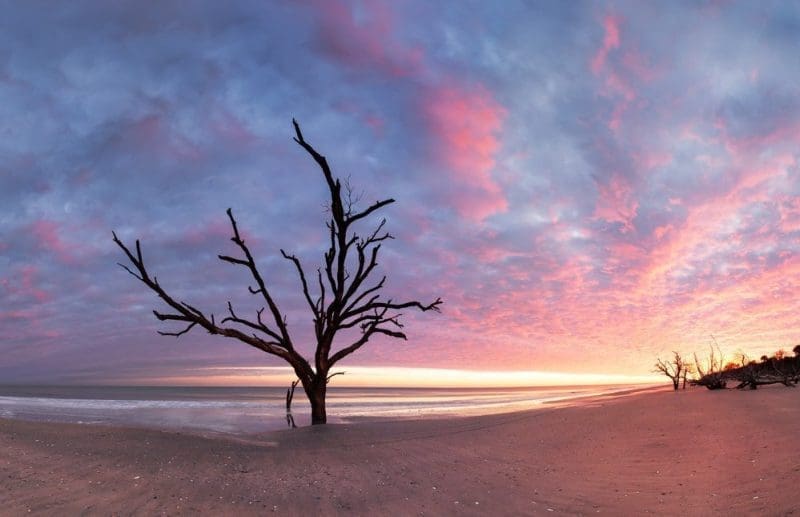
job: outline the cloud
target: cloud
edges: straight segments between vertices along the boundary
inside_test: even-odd
[[[638,202],[634,197],[633,187],[619,174],[614,174],[606,183],[598,185],[598,195],[595,210],[595,217],[610,223],[619,223],[623,232],[631,231],[633,227],[633,220],[637,216]]]
[[[492,176],[496,163],[496,157],[500,150],[500,134],[506,111],[495,101],[490,93],[482,89],[465,91],[456,87],[445,86],[431,91],[425,102],[424,109],[428,117],[431,132],[436,140],[433,145],[436,158],[450,172],[451,201],[461,216],[480,221],[495,213],[504,211],[508,206],[503,191]]]
[[[314,39],[319,51],[352,70],[374,69],[395,78],[399,78],[418,74],[422,63],[422,49],[410,47],[394,40],[397,35],[395,18],[388,5],[370,2],[352,4],[338,1],[315,1],[310,3],[318,14],[319,27]]]
[[[606,63],[609,53],[619,48],[620,44],[620,19],[612,15],[606,15],[603,19],[603,23],[604,35],[602,45],[598,48],[591,61],[590,65],[593,72],[597,75],[603,69]]]

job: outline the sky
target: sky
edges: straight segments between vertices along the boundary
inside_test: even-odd
[[[0,370],[0,382],[65,383],[258,382],[283,364],[278,357],[196,330],[179,338],[159,336],[156,331],[181,329],[157,322],[150,311],[165,308],[156,297],[116,264],[125,259],[111,240],[112,229],[129,244],[139,237],[149,269],[175,297],[222,316],[230,299],[240,313],[254,315],[259,301],[247,293],[247,272],[217,259],[217,253],[236,254],[225,210],[230,206],[301,351],[313,350],[311,319],[292,265],[280,256],[280,248],[296,254],[310,270],[322,264],[326,240],[326,187],[319,169],[292,139],[294,117],[308,140],[361,195],[361,207],[390,196],[397,202],[381,211],[395,239],[384,244],[379,262],[388,279],[384,293],[394,299],[444,300],[441,313],[405,313],[407,341],[377,337],[340,365],[357,373],[335,382],[357,382],[361,371],[395,376],[400,384],[459,373],[465,384],[505,371],[514,379],[541,379],[560,373],[641,377],[650,375],[657,356],[706,351],[714,338],[725,352],[757,356],[800,343],[800,168],[800,6],[795,2],[520,2],[322,1],[0,2]],[[360,227],[365,234],[380,220],[377,216]]]

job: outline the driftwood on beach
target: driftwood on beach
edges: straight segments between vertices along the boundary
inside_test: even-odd
[[[721,354],[716,359],[712,348],[710,366],[705,370],[700,369],[698,378],[693,381],[694,384],[704,386],[710,389],[718,389],[726,387],[728,381],[736,382],[735,388],[755,390],[760,386],[779,384],[789,387],[796,387],[800,380],[800,344],[793,348],[794,355],[790,356],[781,350],[777,351],[773,356],[762,356],[759,361],[752,360],[742,353],[738,354],[738,360],[728,362],[723,365],[723,360]],[[695,358],[696,363],[700,363]]]
[[[765,357],[761,362],[751,361],[725,372],[729,378],[738,382],[737,389],[756,389],[760,386],[779,384],[789,387],[796,387],[800,379],[800,354],[793,357]]]
[[[735,360],[726,362],[724,355],[715,340],[714,346],[710,347],[708,357],[703,361],[694,353],[694,364],[685,360],[679,352],[674,352],[671,359],[657,359],[654,371],[661,373],[670,379],[674,389],[678,390],[681,379],[685,388],[687,373],[693,373],[697,376],[690,381],[690,385],[703,386],[710,390],[725,389],[729,382],[736,382],[735,388],[756,390],[759,386],[779,384],[789,387],[796,387],[800,381],[800,344],[793,348],[793,356],[779,350],[772,356],[762,356],[759,361],[752,360],[744,353],[736,353]]]

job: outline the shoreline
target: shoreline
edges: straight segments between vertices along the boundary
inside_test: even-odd
[[[666,390],[664,385],[647,385],[645,386],[626,387],[606,392],[581,394],[534,401],[521,404],[527,406],[519,408],[508,405],[504,405],[493,411],[488,411],[484,408],[464,411],[460,413],[456,412],[428,413],[420,415],[396,416],[361,415],[343,418],[334,422],[333,425],[340,425],[370,423],[407,422],[437,420],[450,420],[455,421],[467,418],[476,418],[496,416],[511,416],[569,407],[576,407],[612,399],[621,398]]]
[[[261,388],[195,387],[158,387],[29,386],[13,388],[0,387],[0,418],[10,418],[37,422],[71,423],[179,431],[192,433],[251,434],[286,428],[284,389],[275,387],[266,393]],[[470,389],[456,388],[347,388],[330,391],[328,399],[329,423],[339,424],[364,421],[432,419],[486,415],[579,404],[588,398],[622,396],[626,393],[652,389],[653,385],[602,385],[598,386],[580,386]],[[310,425],[310,409],[302,398],[292,411],[299,426]]]
[[[542,514],[651,513],[660,515],[775,514],[800,513],[795,494],[800,459],[794,454],[797,424],[800,419],[800,391],[781,387],[747,391],[712,392],[696,388],[677,392],[667,389],[595,400],[587,404],[472,417],[375,421],[308,427],[243,436],[203,436],[178,432],[0,419],[0,497],[8,513],[176,513],[199,511],[215,513],[354,514]]]
[[[585,407],[635,396],[642,396],[650,393],[667,392],[667,386],[649,386],[626,388],[620,390],[601,393],[594,393],[537,401],[535,406],[518,409],[506,407],[493,412],[469,411],[461,413],[435,413],[401,416],[361,415],[338,418],[335,413],[329,412],[329,423],[323,426],[300,425],[293,429],[286,427],[255,432],[227,431],[212,430],[193,427],[172,428],[140,424],[124,424],[97,422],[75,422],[30,418],[24,418],[0,416],[0,424],[17,422],[35,425],[104,430],[108,432],[142,432],[181,436],[194,436],[207,439],[229,440],[236,442],[259,443],[273,436],[278,437],[308,429],[327,429],[341,427],[356,430],[361,427],[402,425],[421,426],[428,424],[436,424],[458,430],[476,425],[490,426],[530,417],[535,414],[569,408]]]

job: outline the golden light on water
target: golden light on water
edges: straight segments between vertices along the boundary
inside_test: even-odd
[[[661,383],[662,379],[656,376],[638,376],[527,371],[486,371],[434,368],[367,366],[354,366],[333,370],[345,374],[336,376],[331,382],[334,387],[414,387],[425,388],[448,387],[507,387],[630,384]],[[198,385],[215,386],[287,386],[295,377],[289,367],[207,367],[193,370],[182,375],[166,377],[139,379],[137,383],[146,384]]]

